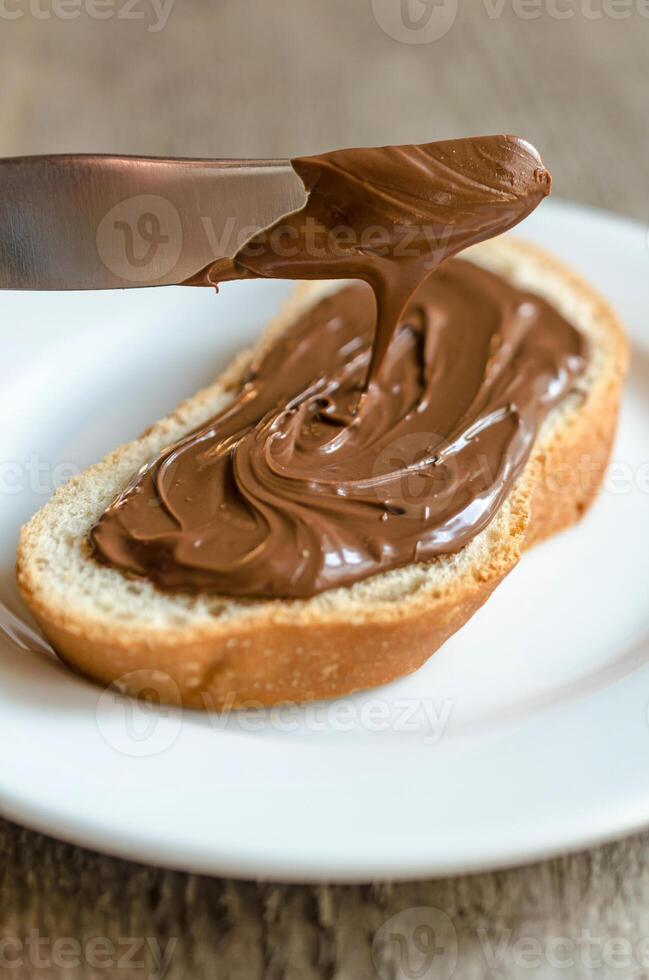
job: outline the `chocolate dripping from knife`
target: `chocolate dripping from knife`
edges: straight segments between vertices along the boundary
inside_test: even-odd
[[[220,282],[251,278],[320,279],[360,279],[368,283],[374,292],[377,314],[372,355],[363,389],[376,382],[393,334],[409,299],[420,285],[445,260],[469,246],[509,230],[530,213],[551,190],[551,177],[534,147],[514,135],[480,137],[395,147],[349,149],[290,160],[308,195],[303,207],[284,216],[246,241],[231,259],[218,259],[187,280],[184,284],[218,286]]]

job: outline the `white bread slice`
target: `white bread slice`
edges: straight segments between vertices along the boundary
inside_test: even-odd
[[[17,576],[24,600],[63,661],[103,684],[113,683],[134,694],[153,687],[163,700],[209,710],[333,697],[384,683],[418,668],[450,635],[463,625],[513,566],[526,546],[577,521],[599,489],[610,452],[627,358],[627,343],[614,313],[591,288],[545,252],[507,236],[476,247],[462,255],[504,275],[515,284],[548,298],[590,341],[591,357],[577,388],[548,416],[524,473],[491,524],[458,553],[376,575],[348,588],[333,589],[308,600],[242,600],[215,596],[161,593],[149,581],[135,580],[91,560],[86,535],[105,508],[139,468],[168,445],[209,418],[229,400],[253,353],[244,351],[214,384],[203,390],[129,444],[121,447],[61,488],[22,530],[18,553]],[[301,310],[342,283],[302,283],[261,340],[270,343]]]

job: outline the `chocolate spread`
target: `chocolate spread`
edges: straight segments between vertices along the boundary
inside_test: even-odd
[[[512,136],[493,136],[406,146],[341,150],[290,161],[309,194],[303,208],[281,219],[249,240],[232,260],[217,260],[189,280],[188,284],[215,285],[226,280],[259,277],[295,279],[352,278],[366,281],[373,289],[377,304],[377,320],[368,381],[375,380],[403,308],[415,289],[442,261],[469,246],[510,229],[524,218],[551,192],[551,177],[531,144]]]
[[[572,387],[586,360],[585,340],[551,305],[469,262],[452,259],[432,274],[441,261],[468,245],[513,226],[549,192],[550,180],[535,150],[509,136],[410,147],[343,151],[292,162],[310,192],[306,207],[253,238],[233,259],[216,262],[191,280],[196,284],[254,275],[293,278],[353,278],[305,312],[253,362],[232,402],[214,418],[167,450],[140,473],[102,516],[90,534],[94,557],[169,590],[202,591],[245,597],[308,597],[382,571],[459,550],[490,522],[524,467],[544,416]]]

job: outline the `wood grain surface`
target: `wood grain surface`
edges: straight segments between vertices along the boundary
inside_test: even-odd
[[[557,195],[649,220],[649,10],[643,0],[439,0],[435,17],[458,13],[446,34],[430,43],[413,43],[413,30],[384,28],[386,1],[373,0],[220,0],[148,0],[104,6],[100,21],[90,0],[8,0],[0,5],[0,155],[81,150],[208,156],[285,156],[343,145],[412,142],[481,132],[514,131],[535,141],[554,173]],[[360,980],[418,977],[649,977],[649,835],[642,835],[585,853],[510,872],[438,881],[362,887],[283,887],[218,880],[164,871],[103,857],[0,822],[0,976],[61,978],[146,977],[252,980]],[[424,973],[432,922],[435,926],[435,966]],[[426,13],[422,0],[411,0],[413,18]],[[395,942],[381,944],[384,922]]]

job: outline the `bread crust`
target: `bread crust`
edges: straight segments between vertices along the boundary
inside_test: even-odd
[[[16,572],[23,598],[60,657],[75,670],[105,685],[113,684],[136,696],[153,687],[162,701],[212,711],[257,705],[264,706],[339,697],[361,689],[379,686],[417,669],[480,607],[515,564],[524,549],[579,520],[594,500],[603,478],[612,447],[628,353],[623,331],[613,311],[587,284],[542,250],[508,237],[473,250],[477,260],[506,272],[524,258],[586,305],[607,337],[607,369],[558,427],[535,448],[523,475],[509,497],[507,535],[491,547],[488,560],[461,573],[451,588],[425,589],[405,603],[395,602],[369,614],[307,615],[297,603],[294,612],[286,601],[266,603],[262,614],[249,621],[198,625],[181,635],[152,628],[93,622],[71,607],[52,602],[38,575],[39,514],[22,531]],[[233,384],[241,370],[236,361],[223,378]],[[304,303],[310,287],[298,287],[296,302]],[[270,338],[283,327],[282,318],[267,331]]]

